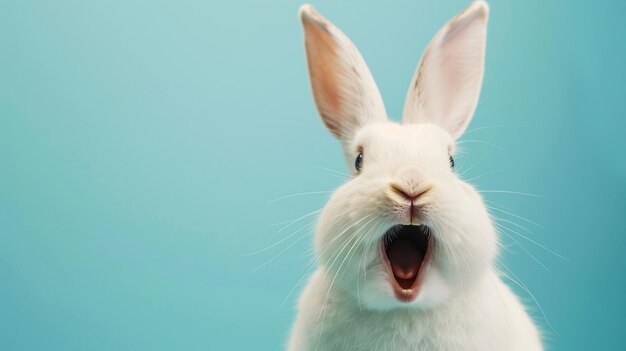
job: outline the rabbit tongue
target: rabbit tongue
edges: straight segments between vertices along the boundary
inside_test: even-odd
[[[416,243],[409,239],[397,238],[390,243],[387,249],[387,256],[394,275],[398,280],[407,280],[416,278],[418,274],[420,266],[423,260],[423,255]]]

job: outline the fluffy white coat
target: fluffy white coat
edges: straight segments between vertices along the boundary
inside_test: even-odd
[[[489,215],[479,193],[457,176],[451,166],[456,140],[469,124],[477,104],[483,77],[488,7],[483,1],[477,1],[447,23],[435,36],[424,53],[408,91],[401,124],[389,121],[379,92],[368,68],[357,49],[343,33],[308,5],[304,5],[300,12],[305,31],[307,59],[316,106],[325,125],[342,143],[343,151],[349,165],[358,160],[351,179],[337,189],[320,215],[316,231],[315,246],[319,266],[300,297],[297,316],[288,345],[288,350],[439,350],[513,350],[542,351],[541,336],[520,301],[500,279],[494,264],[497,253],[497,236]],[[423,225],[432,232],[433,256],[421,269],[424,276],[409,299],[400,300],[392,285],[381,248],[382,235],[389,227],[400,225]]]

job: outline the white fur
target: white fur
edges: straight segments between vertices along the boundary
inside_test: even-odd
[[[340,139],[350,168],[359,152],[363,152],[363,167],[353,178],[337,189],[320,215],[315,238],[315,248],[319,266],[300,298],[299,311],[288,346],[288,350],[542,350],[539,333],[517,298],[499,278],[493,263],[497,253],[497,235],[479,194],[451,170],[448,157],[455,152],[455,140],[463,132],[474,113],[482,80],[488,6],[482,2],[476,2],[446,25],[435,37],[427,49],[409,90],[402,125],[388,121],[378,90],[359,52],[345,35],[307,4],[301,8],[308,62],[315,100],[322,119],[333,134]],[[431,229],[434,237],[434,252],[417,297],[411,302],[400,302],[395,296],[379,251],[380,240],[386,230],[396,224],[407,224],[406,205],[391,189],[391,184],[412,191],[426,187],[430,190],[419,198],[423,223]]]

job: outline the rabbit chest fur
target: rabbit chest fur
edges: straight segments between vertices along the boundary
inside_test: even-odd
[[[489,272],[471,291],[453,298],[444,307],[432,310],[420,311],[402,309],[387,311],[374,311],[365,309],[351,298],[336,290],[328,290],[331,279],[327,273],[320,269],[313,275],[300,298],[298,305],[299,313],[288,344],[288,350],[293,351],[325,350],[398,351],[408,350],[431,351],[495,351],[499,350],[520,351],[537,351],[542,349],[538,332],[517,298],[494,272]],[[327,300],[324,294],[327,290],[330,295]]]

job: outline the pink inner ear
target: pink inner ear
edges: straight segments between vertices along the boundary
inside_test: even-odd
[[[338,119],[340,115],[342,100],[338,78],[341,73],[339,62],[337,58],[337,44],[328,32],[318,24],[309,22],[305,22],[308,67],[311,74],[311,82],[313,86],[313,92],[314,98],[324,122],[328,128],[336,134],[340,132],[339,128],[341,124]]]
[[[453,112],[469,102],[464,100],[463,89],[467,89],[465,83],[468,73],[464,65],[473,63],[464,62],[459,58],[457,53],[452,53],[447,51],[442,53],[442,60],[440,66],[441,82],[440,82],[442,91],[446,92],[449,98],[449,103],[442,106],[443,110],[442,115],[448,117],[446,122],[448,131],[456,131],[461,129],[466,121],[466,117],[455,116]]]
[[[354,45],[341,31],[320,15],[309,5],[303,5],[301,12],[301,18],[304,26],[307,60],[314,99],[320,115],[327,128],[339,139],[343,141],[349,140],[359,127],[376,120],[386,120],[386,114],[383,102],[372,76],[362,57]]]
[[[458,138],[469,124],[477,104],[482,82],[488,13],[487,4],[477,1],[460,14],[452,19],[438,32],[429,45],[425,52],[406,100],[403,119],[406,123],[425,122],[435,123],[447,130],[454,138]]]
[[[454,134],[461,132],[469,121],[479,95],[482,78],[483,54],[484,26],[478,16],[485,16],[484,12],[475,12],[472,16],[468,16],[452,21],[449,31],[443,39],[440,45],[440,54],[439,73],[441,77],[441,93],[448,98],[448,104],[443,104],[443,115],[446,116],[448,128]]]

